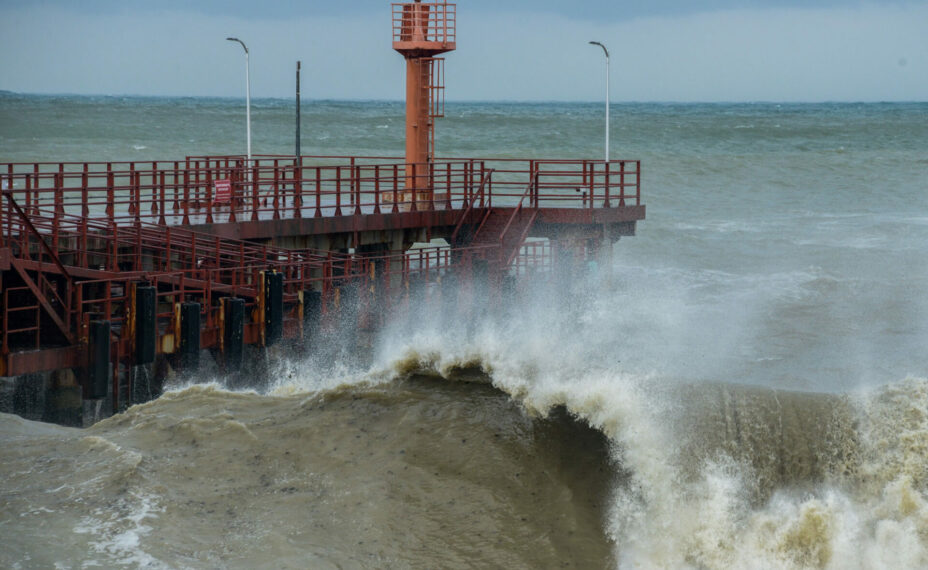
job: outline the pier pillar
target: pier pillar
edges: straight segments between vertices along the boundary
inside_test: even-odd
[[[155,287],[132,284],[133,309],[130,315],[130,329],[132,329],[134,342],[134,365],[151,364],[155,359],[157,334],[156,325],[156,302],[157,296]]]
[[[222,343],[223,363],[226,371],[236,371],[240,370],[243,360],[244,334],[245,300],[238,298],[223,298],[221,302],[223,306],[222,315]]]
[[[109,321],[90,321],[88,336],[89,360],[86,379],[85,398],[90,399],[101,399],[107,397],[111,378],[111,343],[110,339],[111,325]]]
[[[302,292],[303,312],[303,324],[304,344],[308,346],[315,344],[315,339],[319,335],[322,318],[322,292],[314,290],[305,290]]]
[[[375,332],[381,328],[386,312],[385,304],[390,297],[389,293],[390,281],[386,273],[388,268],[387,258],[389,253],[389,245],[385,243],[378,243],[362,246],[358,249],[357,254],[367,259],[367,267],[368,273],[363,293],[363,300],[360,307],[359,323],[360,329],[369,332]]]
[[[201,319],[200,304],[195,302],[185,302],[180,305],[180,365],[184,370],[195,371],[199,366],[199,359],[201,340]]]
[[[76,427],[83,427],[83,411],[82,390],[73,371],[69,369],[61,369],[51,373],[45,399],[45,408],[42,421]]]
[[[283,274],[278,272],[265,272],[264,277],[265,281],[264,294],[264,325],[265,329],[264,342],[265,346],[271,346],[277,343],[283,337]]]

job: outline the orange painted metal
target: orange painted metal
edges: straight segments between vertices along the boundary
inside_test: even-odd
[[[444,114],[444,60],[436,56],[456,48],[456,5],[443,2],[408,2],[393,5],[393,47],[407,59],[407,136],[405,157],[301,156],[191,156],[180,161],[0,163],[0,292],[0,376],[86,365],[89,322],[103,319],[112,323],[112,361],[131,364],[127,317],[133,285],[143,282],[156,288],[157,353],[171,353],[176,345],[180,302],[201,303],[201,348],[217,348],[221,341],[222,298],[237,297],[246,300],[245,343],[259,343],[265,329],[260,313],[262,273],[270,271],[283,274],[284,338],[302,337],[302,293],[312,289],[322,294],[323,323],[334,327],[345,287],[359,293],[359,327],[373,327],[391,312],[411,311],[410,289],[420,289],[427,303],[441,293],[444,275],[466,276],[475,271],[492,273],[497,290],[478,300],[475,286],[463,278],[464,296],[472,303],[491,302],[506,276],[546,274],[560,246],[547,240],[526,241],[532,227],[554,227],[573,224],[585,238],[600,239],[604,224],[628,232],[646,215],[640,198],[640,161],[538,160],[469,158],[434,160],[434,120]],[[380,236],[394,230],[415,230],[414,234],[451,236],[451,246],[429,246],[406,251],[363,251],[358,240],[362,232]],[[312,235],[336,236],[361,251],[349,253],[284,248],[248,241]],[[114,406],[119,406],[119,366],[113,366]]]
[[[409,195],[413,195],[413,208],[417,201],[431,201],[434,190],[430,182],[433,169],[435,138],[434,119],[442,116],[444,80],[443,59],[434,57],[456,49],[456,5],[443,2],[418,2],[393,4],[393,48],[406,58],[406,155],[407,175],[404,182],[403,202],[410,202]]]
[[[640,162],[632,161],[480,159],[472,158],[430,162],[427,173],[392,157],[256,157],[250,168],[240,155],[138,163],[52,163],[0,164],[5,189],[0,206],[0,334],[0,373],[17,374],[85,365],[89,321],[105,319],[113,324],[112,358],[131,365],[128,338],[124,333],[132,283],[144,282],[157,287],[157,324],[161,338],[178,330],[176,303],[192,301],[202,304],[202,348],[215,348],[219,344],[220,299],[232,296],[246,299],[245,342],[259,342],[263,320],[251,317],[259,303],[261,270],[284,274],[284,337],[300,337],[300,293],[309,289],[322,292],[324,322],[335,327],[335,308],[345,286],[361,291],[361,327],[384,321],[386,313],[412,310],[408,289],[424,284],[427,303],[440,289],[443,274],[468,275],[477,264],[491,268],[497,288],[505,275],[545,275],[553,257],[551,242],[525,241],[530,228],[574,224],[595,240],[603,224],[627,224],[629,233],[645,214],[640,195]],[[452,237],[452,245],[407,251],[356,254],[287,249],[246,241],[291,235],[339,234],[357,237],[357,233],[412,229],[430,232],[435,228]],[[229,196],[216,196],[213,183],[225,179],[232,181]],[[429,195],[403,194],[409,176]],[[158,338],[158,354],[172,351],[176,339]],[[492,302],[498,293],[472,302]]]
[[[592,238],[603,224],[627,224],[629,234],[645,215],[640,192],[640,161],[480,159],[472,158],[433,161],[427,173],[394,157],[302,157],[258,156],[246,170],[244,156],[216,156],[140,163],[0,163],[6,188],[0,206],[0,264],[3,289],[0,367],[8,372],[55,368],[75,353],[66,351],[43,359],[23,356],[25,350],[43,352],[58,344],[83,343],[90,317],[110,320],[118,333],[126,308],[125,292],[132,281],[155,283],[163,306],[194,300],[204,305],[203,348],[218,342],[218,298],[240,296],[254,306],[257,271],[274,270],[285,274],[285,304],[292,309],[300,291],[314,289],[333,300],[343,285],[365,281],[373,263],[385,264],[400,283],[435,279],[443,272],[441,258],[494,260],[498,271],[528,272],[547,257],[527,254],[522,244],[530,228],[571,224],[588,228]],[[407,252],[395,252],[375,258],[308,250],[288,250],[242,240],[294,235],[343,234],[411,229],[429,231],[443,227],[455,247],[415,265]],[[231,180],[229,201],[213,192],[213,180]],[[411,176],[428,191],[427,196],[413,192],[403,196],[406,180]],[[174,310],[161,310],[158,317],[164,330],[174,330]],[[288,335],[300,330],[292,315],[283,323]],[[248,339],[261,337],[253,322],[245,330]],[[381,295],[385,307],[404,296]],[[126,359],[131,351],[120,345],[113,350]]]

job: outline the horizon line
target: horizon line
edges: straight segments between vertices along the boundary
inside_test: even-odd
[[[849,99],[795,100],[672,100],[620,100],[610,99],[610,104],[623,105],[747,105],[774,105],[778,104],[801,105],[836,104],[924,104],[928,101],[910,100],[861,100]],[[165,95],[118,93],[111,94],[97,93],[40,92],[22,92],[0,89],[0,97],[12,95],[17,96],[107,98],[170,99],[206,99],[236,101],[245,99],[240,96],[216,95]],[[449,99],[445,103],[460,104],[604,104],[604,99],[585,100],[553,99]],[[388,103],[405,104],[405,100],[390,98],[367,98],[301,97],[300,102]],[[295,97],[261,96],[252,97],[252,101],[294,101]]]

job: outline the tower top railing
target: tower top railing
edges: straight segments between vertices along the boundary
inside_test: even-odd
[[[456,46],[456,5],[443,2],[418,2],[414,3],[396,3],[392,5],[393,15],[393,48],[401,53],[412,52],[427,52],[434,54],[454,50]]]

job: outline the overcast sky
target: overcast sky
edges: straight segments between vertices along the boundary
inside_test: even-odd
[[[601,40],[612,52],[612,100],[620,101],[928,101],[928,0],[860,1],[851,0],[654,0],[634,3],[623,0],[460,0],[458,4],[458,51],[446,55],[446,95],[449,100],[598,100],[603,92],[603,56],[588,40]],[[244,89],[244,57],[240,47],[223,39],[237,35],[251,48],[252,97],[292,97],[295,60],[303,60],[303,95],[308,98],[403,99],[405,69],[402,57],[391,50],[390,1],[383,0],[0,0],[0,89],[36,93],[242,96]]]

